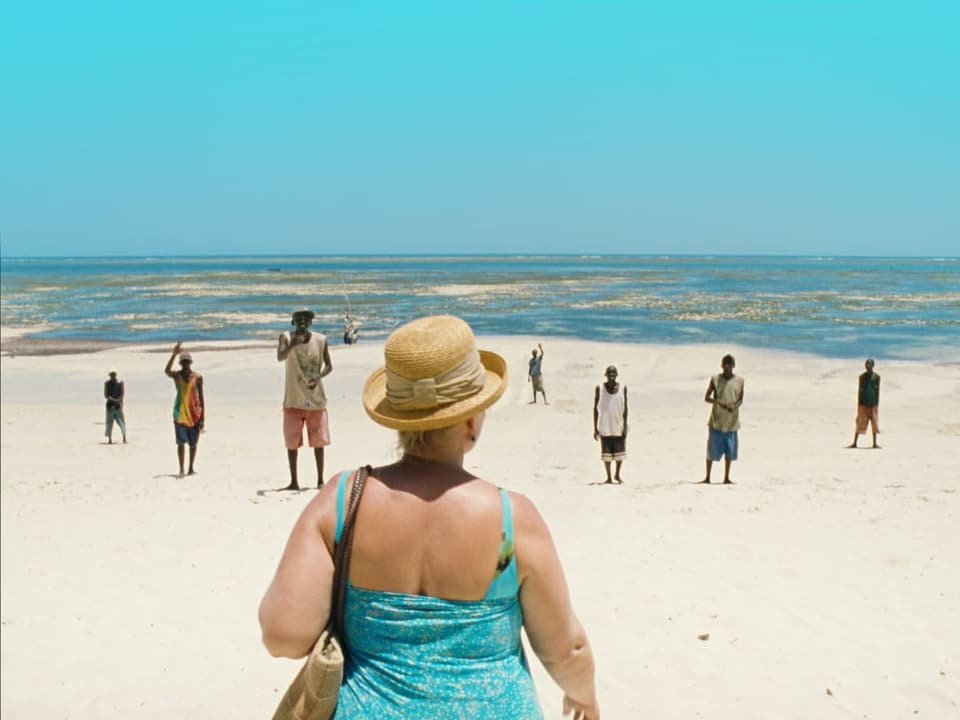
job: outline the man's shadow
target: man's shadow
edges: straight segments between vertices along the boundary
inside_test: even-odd
[[[316,488],[306,487],[302,487],[298,489],[280,488],[257,489],[256,494],[259,497],[292,497],[312,490],[316,490]]]

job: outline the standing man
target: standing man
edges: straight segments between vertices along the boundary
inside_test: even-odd
[[[604,384],[596,386],[593,413],[594,439],[599,439],[601,444],[601,458],[606,470],[606,483],[623,483],[620,473],[622,463],[626,456],[627,418],[628,414],[627,397],[627,388],[617,382],[618,372],[615,366],[609,366],[605,371],[606,380]],[[611,480],[611,464],[614,460],[616,464],[614,476]]]
[[[529,361],[528,378],[528,382],[532,382],[533,394],[533,401],[529,404],[536,404],[538,391],[543,395],[544,405],[548,404],[545,393],[542,372],[542,364],[544,353],[542,344],[538,343],[539,355],[536,348],[532,350],[532,357]]]
[[[880,376],[874,372],[874,360],[868,358],[865,362],[865,372],[859,375],[858,388],[858,408],[854,438],[852,444],[847,448],[857,448],[858,436],[866,433],[868,424],[872,425],[873,449],[881,449],[877,442],[877,436],[879,432],[878,423],[878,412],[880,388]]]
[[[728,354],[722,358],[722,372],[711,378],[703,400],[713,406],[708,423],[708,437],[706,463],[706,475],[700,484],[709,484],[713,462],[725,457],[724,484],[733,484],[729,476],[731,464],[738,456],[739,409],[742,404],[744,396],[744,378],[734,375],[735,360],[733,356]]]
[[[165,367],[165,374],[175,382],[176,396],[173,408],[173,417],[179,467],[178,477],[184,477],[184,445],[189,445],[189,464],[187,474],[192,475],[196,473],[194,466],[200,431],[204,428],[205,412],[202,376],[192,371],[192,354],[182,351],[182,342],[177,342]],[[172,370],[174,359],[179,355],[180,370],[176,372]]]
[[[279,336],[277,350],[277,361],[285,361],[285,388],[283,404],[283,432],[287,451],[290,476],[290,484],[282,490],[298,491],[297,462],[298,449],[303,445],[303,428],[306,427],[309,446],[313,448],[317,470],[317,488],[323,487],[324,447],[330,444],[330,434],[322,379],[333,370],[326,338],[322,333],[311,333],[309,328],[315,315],[311,310],[304,308],[293,312],[291,323],[296,329],[293,333],[283,333]]]
[[[123,444],[127,443],[125,420],[123,410],[124,392],[124,382],[117,380],[117,370],[109,370],[109,378],[104,385],[104,397],[106,401],[106,420],[105,435],[108,439],[108,444],[112,444],[112,432],[115,421],[123,434]]]

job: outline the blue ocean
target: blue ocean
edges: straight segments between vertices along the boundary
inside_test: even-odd
[[[383,339],[396,325],[423,314],[452,313],[466,318],[479,334],[513,334],[641,343],[727,342],[740,345],[802,351],[837,357],[867,356],[935,358],[940,351],[955,356],[960,349],[960,258],[545,256],[248,257],[0,258],[3,330],[38,340],[153,342],[233,340],[273,341],[295,308],[307,305],[318,314],[314,325],[339,342],[346,313],[361,323],[360,341]]]

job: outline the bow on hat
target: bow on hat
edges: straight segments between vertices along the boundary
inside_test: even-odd
[[[486,378],[486,373],[478,351],[474,349],[457,365],[435,377],[412,379],[406,378],[386,367],[386,398],[395,410],[403,411],[429,409],[449,404],[470,397],[483,389]]]

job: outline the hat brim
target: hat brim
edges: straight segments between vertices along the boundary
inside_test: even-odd
[[[388,428],[406,431],[421,431],[438,429],[458,424],[489,407],[501,397],[507,387],[508,373],[506,362],[499,354],[479,349],[480,358],[487,375],[483,389],[466,399],[436,408],[407,411],[398,411],[392,408],[386,397],[386,370],[382,367],[370,375],[363,388],[363,401],[366,412],[373,421]]]

